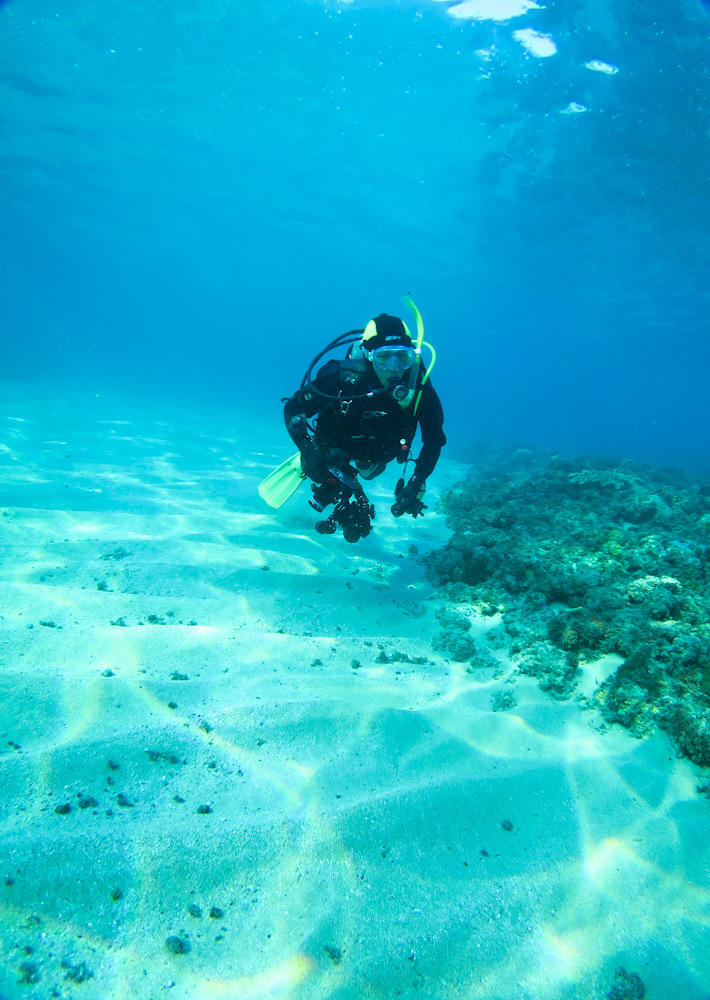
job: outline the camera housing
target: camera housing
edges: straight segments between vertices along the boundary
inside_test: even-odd
[[[345,469],[335,466],[328,466],[329,478],[324,484],[312,484],[313,496],[308,500],[311,507],[320,513],[330,504],[334,504],[334,510],[327,519],[316,522],[315,529],[320,534],[334,534],[338,527],[342,527],[344,539],[351,544],[369,535],[375,514],[374,506],[369,501],[357,479],[357,471],[348,464]]]

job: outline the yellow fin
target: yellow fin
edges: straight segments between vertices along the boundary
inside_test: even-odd
[[[295,492],[306,477],[302,470],[300,452],[297,452],[266,477],[258,486],[258,493],[267,504],[274,508],[279,508]]]

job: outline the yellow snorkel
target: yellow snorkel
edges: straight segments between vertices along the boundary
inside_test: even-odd
[[[417,307],[409,295],[410,294],[405,294],[403,301],[414,314],[416,321],[418,335],[416,345],[416,351],[420,351],[423,343],[424,331],[424,326],[422,317]]]
[[[431,360],[422,378],[420,386],[414,405],[414,414],[416,414],[423,388],[432,370],[436,360],[436,353],[432,345],[424,340],[424,326],[422,317],[417,307],[409,295],[407,293],[404,297],[404,302],[413,313],[415,317],[417,329],[417,338],[415,349],[418,355],[421,356],[422,347],[426,347],[431,353]]]

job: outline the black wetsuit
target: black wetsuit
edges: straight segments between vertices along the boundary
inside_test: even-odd
[[[421,387],[419,383],[412,401],[405,409],[382,386],[371,366],[363,360],[332,360],[320,369],[314,381],[315,388],[338,399],[326,399],[313,390],[308,383],[286,401],[284,409],[285,422],[290,435],[300,450],[311,441],[304,419],[318,416],[312,442],[323,456],[334,448],[343,450],[353,462],[360,464],[388,463],[396,458],[402,461],[406,458],[418,426],[422,436],[422,449],[415,463],[415,476],[424,482],[434,469],[446,439],[443,430],[443,411],[439,398],[430,381],[424,384],[415,414],[414,408]],[[363,394],[374,392],[371,398]]]

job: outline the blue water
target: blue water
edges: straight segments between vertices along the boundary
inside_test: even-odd
[[[171,3],[14,0],[0,5],[0,250],[2,379],[66,380],[199,406],[215,399],[280,419],[280,398],[296,389],[306,363],[325,341],[383,311],[403,314],[401,295],[411,292],[439,354],[434,381],[444,403],[451,445],[508,444],[631,457],[707,470],[710,226],[708,189],[710,16],[700,0],[548,0],[544,8],[509,0],[473,0],[480,18],[458,16],[450,0],[322,2],[175,0]],[[497,21],[482,14],[518,7],[528,12]],[[530,51],[516,32],[537,31]]]

